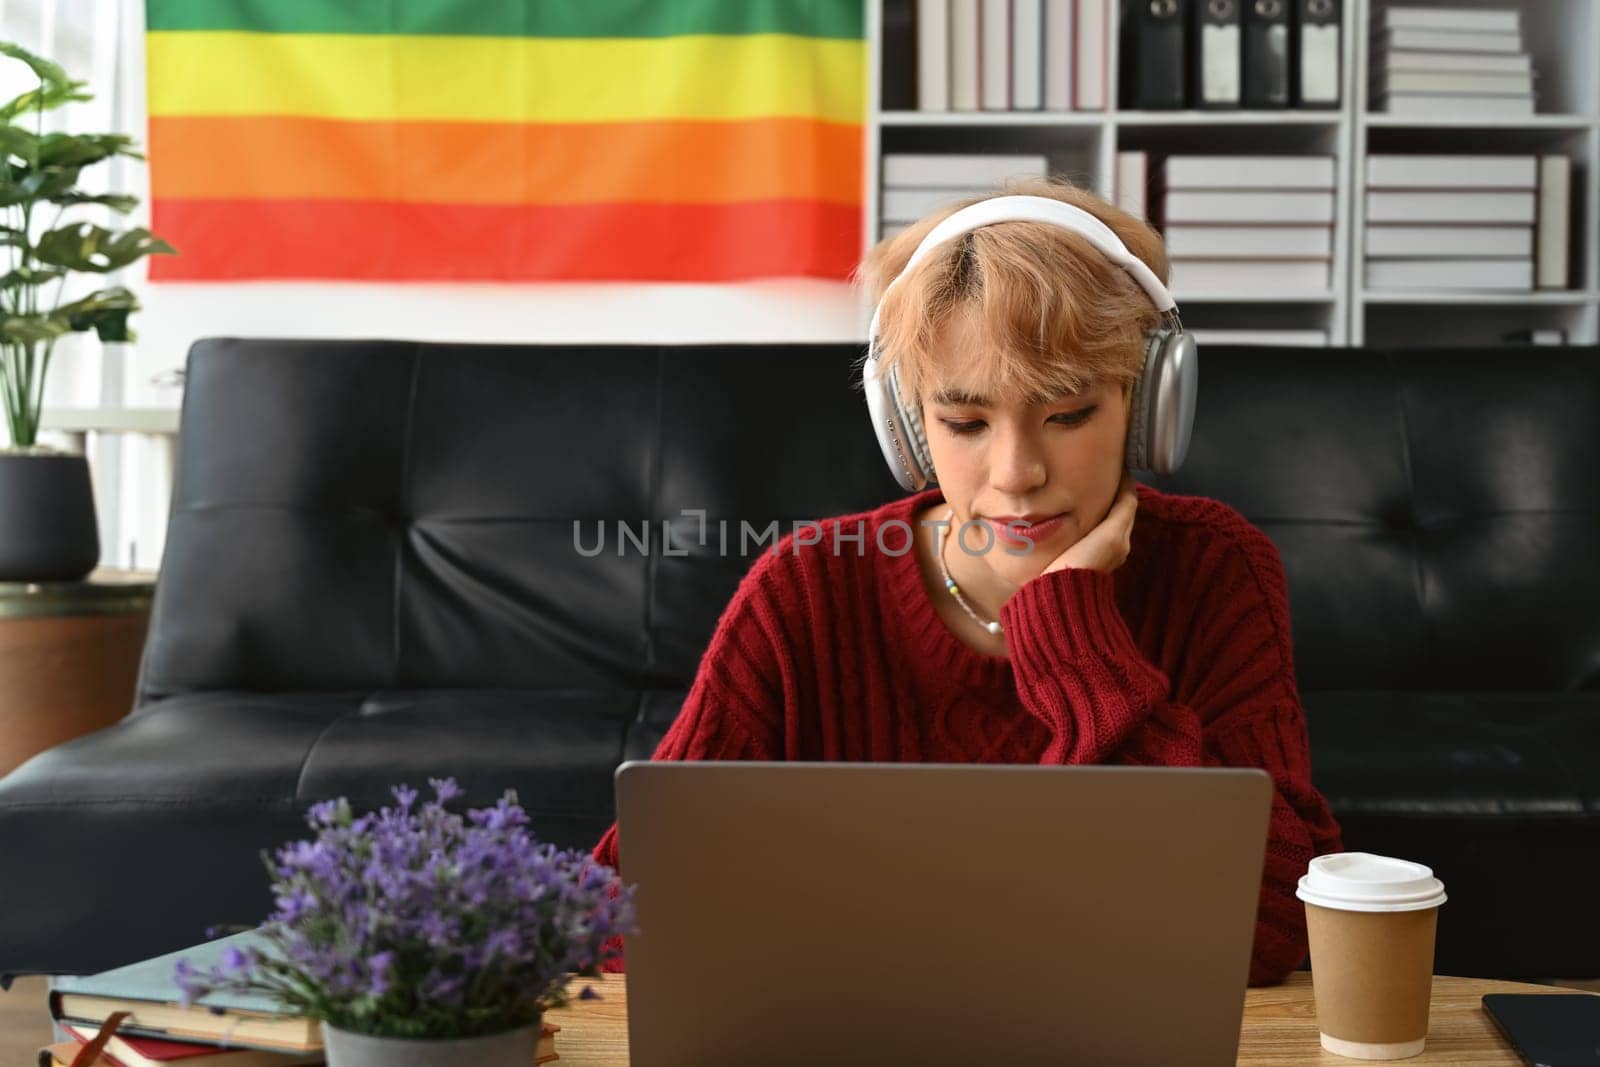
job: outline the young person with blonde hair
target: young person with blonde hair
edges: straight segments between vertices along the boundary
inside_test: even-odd
[[[1174,383],[1146,381],[1178,327],[1158,306],[1169,265],[1159,235],[1143,222],[1073,185],[1035,180],[1011,185],[998,198],[980,198],[935,214],[871,249],[858,274],[878,310],[865,383],[885,453],[912,494],[866,513],[825,521],[822,541],[797,548],[790,539],[755,562],[720,619],[686,701],[654,758],[1222,766],[1263,768],[1275,785],[1249,982],[1279,982],[1304,960],[1308,946],[1296,884],[1313,856],[1341,849],[1339,827],[1311,781],[1308,739],[1295,681],[1284,572],[1273,544],[1237,512],[1214,500],[1165,494],[1133,481],[1127,467],[1162,470],[1180,459],[1188,429],[1146,424],[1173,412],[1145,405]],[[601,861],[620,867],[615,826],[594,850]],[[841,529],[867,551],[835,550]]]

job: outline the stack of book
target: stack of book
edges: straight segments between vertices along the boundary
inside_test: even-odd
[[[1160,219],[1172,269],[1172,291],[1181,302],[1185,295],[1230,295],[1321,296],[1330,288],[1332,275],[1335,170],[1332,156],[1194,156],[1169,156],[1159,168]]]
[[[936,112],[991,110],[1097,111],[1107,108],[1109,62],[1110,0],[916,0],[917,109]]]
[[[1041,155],[965,154],[904,154],[886,153],[883,158],[880,237],[891,237],[909,224],[940,208],[961,200],[994,193],[1005,180],[1016,177],[1046,177],[1049,161]]]
[[[215,964],[230,947],[260,947],[257,935],[247,932],[87,977],[60,980],[50,993],[50,1017],[75,1040],[46,1046],[38,1052],[38,1067],[68,1067],[114,1013],[129,1012],[105,1045],[94,1067],[155,1067],[176,1062],[185,1067],[299,1067],[323,1062],[320,1024],[287,1011],[268,998],[216,993],[186,1008],[173,978],[176,962],[183,957],[203,972]],[[546,1022],[537,1049],[537,1065],[558,1060],[553,1038],[560,1028]]]
[[[142,1037],[117,1035],[111,1037],[91,1067],[163,1067],[173,1063],[180,1067],[298,1067],[324,1064],[321,1051],[298,1055]],[[38,1067],[70,1067],[84,1045],[95,1037],[95,1028],[70,1026],[65,1027],[75,1040],[53,1044],[41,1049],[38,1056]]]
[[[1407,115],[1472,115],[1492,117],[1529,115],[1535,112],[1534,74],[1529,55],[1523,50],[1518,9],[1492,9],[1389,6],[1374,23],[1370,92],[1374,110]]]
[[[1523,290],[1567,287],[1570,240],[1570,158],[1558,155],[1375,155],[1368,157],[1364,281],[1368,289]]]

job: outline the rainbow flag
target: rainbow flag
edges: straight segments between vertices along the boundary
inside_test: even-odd
[[[865,76],[862,0],[147,0],[152,228],[182,252],[150,261],[152,280],[312,279],[415,281],[730,281],[775,275],[845,279],[861,251]]]

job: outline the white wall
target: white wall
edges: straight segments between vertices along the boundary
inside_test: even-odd
[[[616,285],[612,284],[468,285],[389,285],[322,282],[209,285],[197,283],[136,283],[146,308],[137,318],[137,354],[141,372],[176,363],[195,338],[217,335],[297,337],[396,337],[408,339],[501,342],[627,342],[850,341],[865,338],[866,317],[848,284],[802,279],[779,279],[736,285]],[[130,390],[129,406],[141,403]]]

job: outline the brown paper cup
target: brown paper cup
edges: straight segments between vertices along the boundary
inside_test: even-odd
[[[1305,903],[1316,1011],[1323,1049],[1338,1055],[1364,1060],[1397,1060],[1422,1054],[1428,1032],[1432,974],[1438,910],[1446,900],[1443,883],[1424,865],[1401,859],[1351,851],[1313,858],[1295,893]]]
[[[1395,912],[1360,912],[1322,907],[1307,902],[1306,910],[1316,1014],[1324,1049],[1339,1055],[1366,1060],[1402,1059],[1422,1054],[1429,1027],[1429,1011],[1438,908]]]

